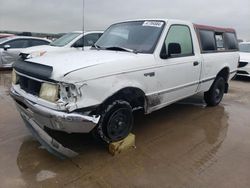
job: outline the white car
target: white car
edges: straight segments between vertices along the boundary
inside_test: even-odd
[[[239,44],[240,58],[240,60],[238,68],[237,75],[242,76],[250,77],[250,42],[243,42]]]
[[[238,51],[238,44],[234,29],[212,27],[194,24],[187,21],[160,19],[142,20],[129,21],[115,24],[109,27],[91,49],[85,52],[77,51],[34,58],[26,61],[21,60],[14,64],[13,79],[11,94],[25,123],[34,134],[51,152],[68,157],[74,156],[75,152],[66,148],[45,132],[46,128],[71,133],[86,133],[91,132],[107,143],[120,140],[126,137],[132,129],[133,123],[133,111],[140,109],[147,114],[180,100],[198,93],[204,93],[204,99],[209,106],[215,106],[220,103],[224,95],[228,90],[230,79],[236,74],[239,56]]]
[[[83,36],[82,31],[75,31],[66,34],[52,42],[48,45],[39,46],[37,47],[33,47],[27,48],[21,51],[20,55],[23,59],[32,58],[39,56],[47,55],[49,51],[50,52],[60,52],[64,53],[64,52],[73,50],[78,49],[82,49],[84,45],[85,50],[90,48],[100,37],[102,35],[103,31],[93,31],[85,32]]]
[[[8,68],[12,67],[13,62],[19,58],[20,51],[24,48],[30,47],[33,46],[46,45],[50,43],[51,42],[50,40],[34,37],[16,36],[12,36],[10,37],[0,38],[0,68]]]

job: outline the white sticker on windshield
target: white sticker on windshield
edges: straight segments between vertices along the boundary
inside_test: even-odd
[[[163,22],[157,21],[145,21],[142,26],[148,26],[153,27],[157,27],[161,28],[163,24]]]

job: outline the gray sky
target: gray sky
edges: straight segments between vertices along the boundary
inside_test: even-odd
[[[238,38],[250,40],[250,26],[249,22],[250,16],[250,0],[191,0],[187,1],[181,0],[153,0],[149,1],[141,0],[85,0],[85,26],[86,30],[104,30],[112,23],[129,19],[144,18],[171,18],[188,20],[195,23],[226,27],[232,27],[236,29],[238,34]],[[0,30],[26,31],[41,32],[51,32],[55,33],[60,32],[64,32],[82,29],[82,0],[0,0]]]

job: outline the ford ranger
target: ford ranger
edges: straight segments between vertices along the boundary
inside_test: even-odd
[[[133,125],[133,111],[140,109],[147,114],[164,107],[170,104],[198,93],[204,93],[204,99],[208,106],[215,106],[220,103],[224,95],[228,90],[229,81],[236,73],[239,60],[237,37],[234,29],[214,27],[194,24],[187,21],[164,19],[154,19],[150,20],[140,20],[128,21],[111,25],[89,51],[74,51],[62,54],[52,54],[42,57],[37,57],[25,60],[20,59],[14,65],[11,94],[24,121],[35,137],[52,152],[65,157],[73,157],[76,153],[60,144],[45,131],[47,128],[68,133],[85,133],[92,132],[107,143],[124,139],[130,132]]]

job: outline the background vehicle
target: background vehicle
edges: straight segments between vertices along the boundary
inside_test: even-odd
[[[84,133],[91,132],[107,143],[123,139],[127,136],[132,129],[133,123],[133,110],[142,109],[147,114],[180,100],[198,93],[204,93],[204,98],[208,106],[217,106],[221,101],[224,94],[228,91],[229,81],[236,73],[239,59],[237,38],[234,29],[222,28],[192,24],[186,21],[176,20],[138,20],[119,23],[110,26],[90,50],[84,52],[76,51],[34,58],[27,61],[20,61],[14,64],[13,83],[11,93],[26,124],[37,136],[37,140],[43,140],[48,148],[56,153],[60,153],[66,156],[75,155],[60,144],[52,144],[56,141],[44,131],[45,127],[55,130],[71,133]]]
[[[84,49],[88,49],[99,39],[103,32],[101,31],[93,31],[85,32],[83,38],[83,35],[82,31],[75,31],[66,34],[52,42],[48,45],[45,45],[37,47],[33,47],[22,50],[20,55],[21,55],[23,59],[36,57],[37,56],[41,56],[48,53],[49,52],[65,52],[71,50],[77,49],[81,49],[84,45]]]
[[[250,77],[250,42],[243,42],[239,44],[240,58],[240,60],[238,68],[237,75],[242,76]]]
[[[50,41],[46,39],[38,38],[34,37],[14,36],[13,37],[9,37],[1,38],[0,41],[0,67],[5,68],[13,67],[12,66],[13,62],[19,58],[20,51],[24,48],[30,47],[33,46],[46,45],[50,43]]]

